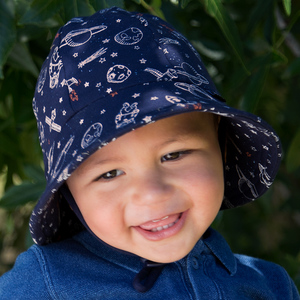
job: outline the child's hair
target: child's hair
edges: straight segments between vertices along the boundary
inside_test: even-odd
[[[187,40],[170,25],[157,17],[145,14],[128,12],[114,7],[96,13],[92,16],[73,19],[60,29],[55,38],[49,55],[43,65],[36,88],[33,106],[40,134],[40,143],[43,151],[47,186],[31,216],[30,229],[35,242],[39,244],[47,244],[74,234],[78,230],[74,223],[76,219],[69,208],[61,198],[60,188],[75,169],[93,153],[111,141],[132,130],[163,118],[194,111],[213,113],[221,117],[219,128],[220,142],[224,157],[225,194],[222,209],[236,207],[256,199],[268,189],[274,179],[280,162],[281,150],[279,140],[271,127],[257,116],[229,107],[218,93],[197,52]]]

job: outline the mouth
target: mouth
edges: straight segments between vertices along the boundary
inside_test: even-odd
[[[168,238],[176,234],[180,231],[184,224],[187,215],[187,211],[166,216],[161,219],[156,220],[152,220],[138,226],[132,227],[138,231],[142,236],[149,240],[156,241]]]

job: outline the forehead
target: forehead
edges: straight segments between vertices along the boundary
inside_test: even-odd
[[[166,146],[173,143],[179,142],[183,143],[189,139],[194,139],[206,141],[211,139],[216,140],[217,134],[217,117],[210,113],[196,112],[191,112],[178,115],[159,120],[139,128],[123,135],[97,151],[81,164],[78,168],[82,170],[90,165],[100,161],[106,162],[117,155],[121,154],[124,155],[127,150],[134,152],[138,152],[137,147],[143,147],[148,150],[153,149],[161,149]]]

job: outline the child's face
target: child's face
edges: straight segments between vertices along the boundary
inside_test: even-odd
[[[176,261],[187,255],[215,218],[222,203],[224,189],[223,176],[223,165],[217,135],[217,127],[215,119],[211,114],[194,112],[175,116],[161,120],[126,134],[99,150],[79,166],[67,181],[68,185],[83,216],[90,229],[102,240],[112,246],[135,254],[139,256],[153,261],[166,263]]]

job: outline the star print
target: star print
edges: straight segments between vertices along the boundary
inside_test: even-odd
[[[136,98],[140,96],[140,93],[135,93],[135,94],[131,96],[134,98]]]
[[[116,22],[119,23],[121,22],[121,19],[117,19]]]
[[[141,48],[139,46],[135,46],[134,48],[135,50],[139,50]]]
[[[74,158],[77,153],[77,150],[75,150],[72,155]]]
[[[62,113],[65,117],[66,114],[66,111],[64,110],[63,109]]]
[[[84,158],[80,155],[78,156],[77,157],[77,161],[82,161],[83,159]]]
[[[43,110],[44,114],[46,109],[44,105]]]
[[[63,102],[63,98],[62,97],[59,99],[59,103],[62,103]]]
[[[60,140],[57,144],[57,148],[60,149],[61,144]]]
[[[111,87],[110,89],[109,87],[106,91],[107,93],[111,93],[112,91]]]
[[[101,42],[103,43],[107,43],[111,40],[110,39],[106,39]]]
[[[152,116],[147,116],[144,118],[142,119],[146,122],[144,123],[148,123],[152,121]]]
[[[82,125],[84,123],[84,119],[81,119],[79,123]]]
[[[101,114],[104,114],[106,111],[104,108],[101,112]]]
[[[101,86],[101,82],[100,82],[96,84],[96,87],[100,87]]]
[[[113,53],[109,56],[114,57],[118,56],[118,53],[113,52]]]
[[[147,60],[145,60],[144,58],[139,60],[141,64],[145,64]]]
[[[89,87],[89,82],[85,82],[84,85],[85,87]]]
[[[150,100],[157,100],[159,98],[155,96],[150,98],[152,99]]]
[[[78,57],[78,53],[74,53],[73,56],[74,58]]]
[[[99,61],[101,63],[103,63],[107,60],[105,58],[101,58]]]
[[[164,54],[168,54],[169,53],[167,49],[164,49],[163,52]]]

